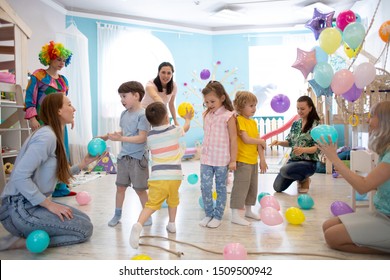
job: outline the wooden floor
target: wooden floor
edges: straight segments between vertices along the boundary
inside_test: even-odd
[[[239,226],[230,222],[230,210],[228,202],[222,224],[218,229],[203,228],[197,224],[204,217],[204,213],[199,205],[200,189],[199,183],[191,185],[186,181],[186,176],[193,173],[199,174],[199,161],[183,161],[183,168],[185,175],[180,191],[181,202],[179,206],[176,224],[177,234],[168,234],[165,228],[168,220],[167,208],[163,208],[153,215],[153,225],[143,229],[141,241],[142,245],[137,251],[131,248],[128,241],[131,227],[137,220],[141,207],[135,192],[131,188],[127,191],[122,220],[115,228],[106,225],[114,213],[115,179],[116,175],[103,175],[93,180],[88,181],[91,175],[85,175],[88,182],[75,187],[74,191],[86,191],[90,193],[93,199],[89,205],[79,207],[74,197],[56,198],[60,201],[76,207],[86,212],[92,219],[94,226],[94,232],[90,241],[77,245],[55,248],[49,248],[40,254],[33,254],[26,250],[15,250],[0,252],[0,260],[74,260],[78,259],[91,260],[128,260],[138,254],[147,254],[154,260],[223,260],[222,250],[226,244],[233,242],[243,244],[248,252],[248,259],[290,260],[288,259],[305,260],[350,259],[357,260],[390,259],[390,255],[363,255],[338,252],[327,247],[324,241],[321,226],[324,220],[332,216],[330,206],[332,202],[339,200],[350,203],[351,189],[342,178],[334,178],[330,175],[322,174],[315,174],[312,178],[310,193],[315,202],[314,208],[304,211],[306,221],[300,225],[291,225],[285,220],[283,224],[276,226],[268,226],[260,221],[254,221],[251,226]],[[297,192],[295,183],[284,193],[274,193],[272,184],[276,174],[259,174],[259,192],[268,192],[275,195],[281,206],[282,216],[288,207],[299,207],[297,203]],[[268,156],[268,163],[271,165],[279,160]],[[0,236],[4,236],[7,231],[0,225]],[[258,203],[254,210],[259,211]],[[356,211],[364,211],[363,207]],[[160,246],[153,247],[148,245]]]

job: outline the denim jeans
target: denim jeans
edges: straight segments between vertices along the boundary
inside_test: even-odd
[[[227,166],[212,166],[201,164],[200,172],[201,182],[201,190],[205,213],[207,217],[214,218],[220,220],[222,220],[223,215],[226,204],[227,194],[226,186],[227,182],[228,168]],[[215,181],[217,197],[215,207],[214,207],[213,203],[212,192],[213,180],[215,174]]]
[[[311,176],[315,173],[316,169],[316,161],[293,161],[289,160],[280,170],[274,182],[273,187],[276,192],[281,192],[285,190],[295,181],[302,181],[307,178]]]
[[[6,230],[13,235],[25,238],[33,231],[38,229],[46,231],[50,237],[50,242],[49,247],[54,247],[74,244],[83,242],[87,240],[91,237],[93,230],[93,226],[89,218],[86,214],[75,208],[69,206],[72,210],[74,218],[69,220],[65,218],[63,223],[59,218],[59,217],[40,205],[33,206],[28,200],[21,195],[7,197],[2,200],[2,204],[0,208],[0,221]]]

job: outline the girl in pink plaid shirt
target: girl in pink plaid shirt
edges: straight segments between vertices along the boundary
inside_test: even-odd
[[[201,165],[200,175],[201,179],[201,190],[205,213],[206,217],[199,223],[202,227],[217,228],[221,223],[226,203],[227,194],[226,187],[228,171],[236,169],[237,146],[237,132],[235,115],[232,103],[222,84],[217,81],[210,81],[202,91],[204,99],[204,104],[207,109],[203,114],[204,122],[204,136],[200,161]],[[214,206],[212,194],[213,179],[215,176],[215,180],[217,197],[215,206]]]

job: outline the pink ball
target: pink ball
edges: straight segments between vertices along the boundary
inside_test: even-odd
[[[275,208],[271,207],[265,207],[260,209],[260,217],[263,223],[267,225],[272,226],[279,225],[283,223],[283,218],[279,212]]]
[[[80,191],[82,192],[78,192],[76,196],[76,201],[77,201],[79,205],[87,205],[92,199],[92,198],[89,193],[85,191]]]
[[[227,243],[229,244],[225,245],[223,252],[223,256],[225,260],[243,260],[247,259],[247,251],[244,246],[239,243]]]
[[[276,198],[274,196],[268,195],[261,198],[260,203],[261,207],[263,208],[267,207],[271,207],[277,210],[278,212],[280,209],[280,205]]]

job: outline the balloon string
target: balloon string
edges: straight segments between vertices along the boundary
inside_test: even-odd
[[[368,34],[374,22],[375,17],[381,2],[381,0],[378,0],[378,2],[375,10],[373,15],[369,26],[361,44],[361,45],[360,49],[359,47],[357,53],[355,57],[357,58],[360,53],[361,50]],[[356,60],[357,59],[353,60],[348,69],[349,71],[350,69]]]
[[[249,255],[282,255],[305,256],[320,257],[340,260],[345,259],[347,258],[343,258],[329,255],[322,254],[308,253],[302,252],[304,253],[282,252],[254,252],[250,251],[246,253]],[[190,246],[209,253],[223,255],[223,252],[220,252],[212,250],[206,249],[202,247],[189,243],[161,236],[157,236],[153,235],[149,236],[140,236],[141,240],[143,238],[157,238],[166,240],[181,244]],[[147,243],[141,243],[138,245],[143,246],[147,246],[161,249],[172,254],[177,255],[175,256],[180,257],[185,254],[183,252],[170,250],[160,246]]]

